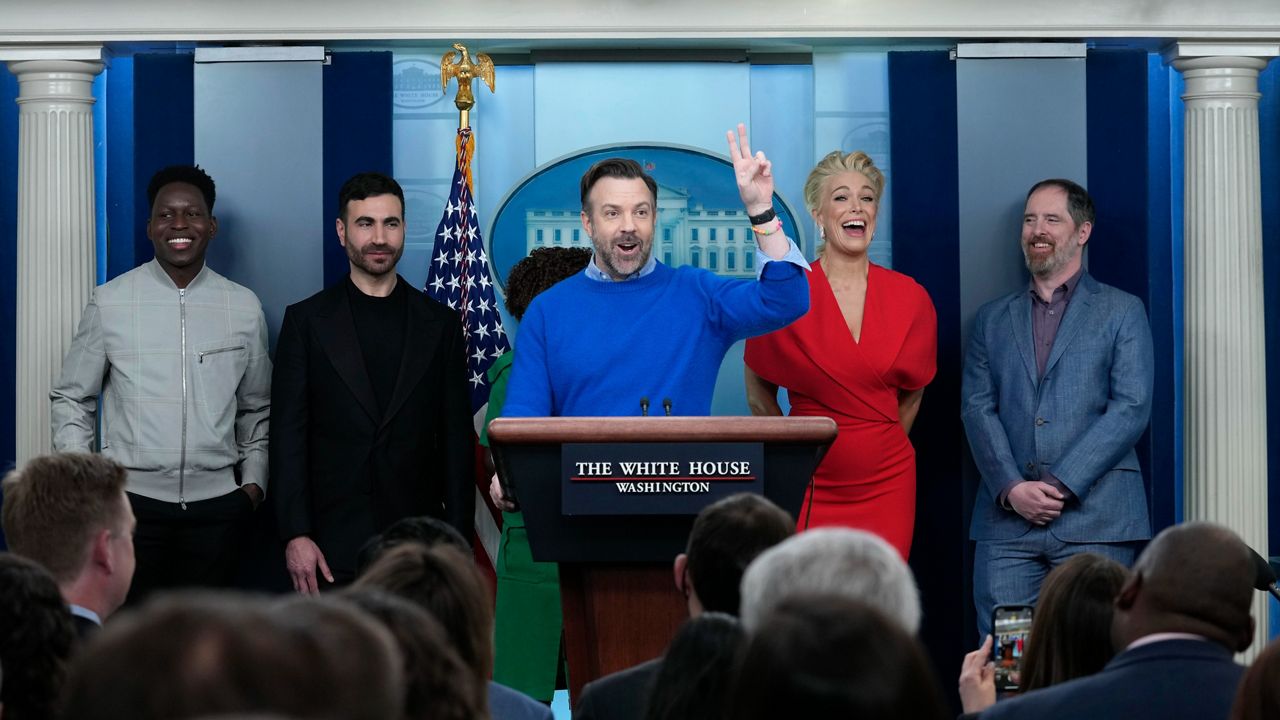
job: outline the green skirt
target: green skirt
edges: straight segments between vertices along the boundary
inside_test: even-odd
[[[548,703],[554,694],[560,657],[562,618],[557,564],[533,561],[522,513],[503,513],[503,528],[496,566],[497,588],[494,681]]]

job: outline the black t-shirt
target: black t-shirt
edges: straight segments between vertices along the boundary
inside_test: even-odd
[[[407,292],[402,281],[398,282],[390,295],[386,297],[377,297],[366,295],[348,277],[347,286],[354,322],[364,361],[380,411],[385,413],[396,385],[403,355],[407,307]]]

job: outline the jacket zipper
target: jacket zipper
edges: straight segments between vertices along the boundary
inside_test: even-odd
[[[187,339],[185,317],[185,287],[179,290],[180,297],[181,373],[182,398],[181,409],[181,438],[179,476],[179,504],[182,510],[187,510],[184,493],[185,487],[185,464],[187,444],[187,371],[186,359]]]
[[[212,350],[202,351],[198,352],[198,362],[202,364],[205,357],[208,356],[232,351],[245,349],[245,344],[218,348]]]

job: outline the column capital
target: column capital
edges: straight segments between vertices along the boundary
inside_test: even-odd
[[[103,45],[74,45],[70,44],[50,45],[8,45],[0,44],[0,62],[14,63],[24,61],[73,61],[109,63],[110,54]]]
[[[1255,68],[1261,70],[1270,58],[1280,56],[1280,42],[1270,41],[1236,42],[1226,41],[1177,41],[1165,47],[1162,51],[1162,57],[1165,63],[1173,64],[1177,69],[1182,70],[1185,64],[1194,62],[1196,67],[1233,67],[1233,65],[1221,65],[1212,63],[1237,61],[1242,59],[1255,60],[1262,63]],[[1256,67],[1250,63],[1249,67]]]

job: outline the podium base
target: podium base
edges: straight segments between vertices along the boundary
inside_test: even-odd
[[[646,563],[629,565],[585,563],[561,563],[560,574],[566,655],[569,668],[568,682],[571,702],[576,702],[585,683],[661,656],[680,626],[687,618],[686,600],[675,588],[671,564]]]

